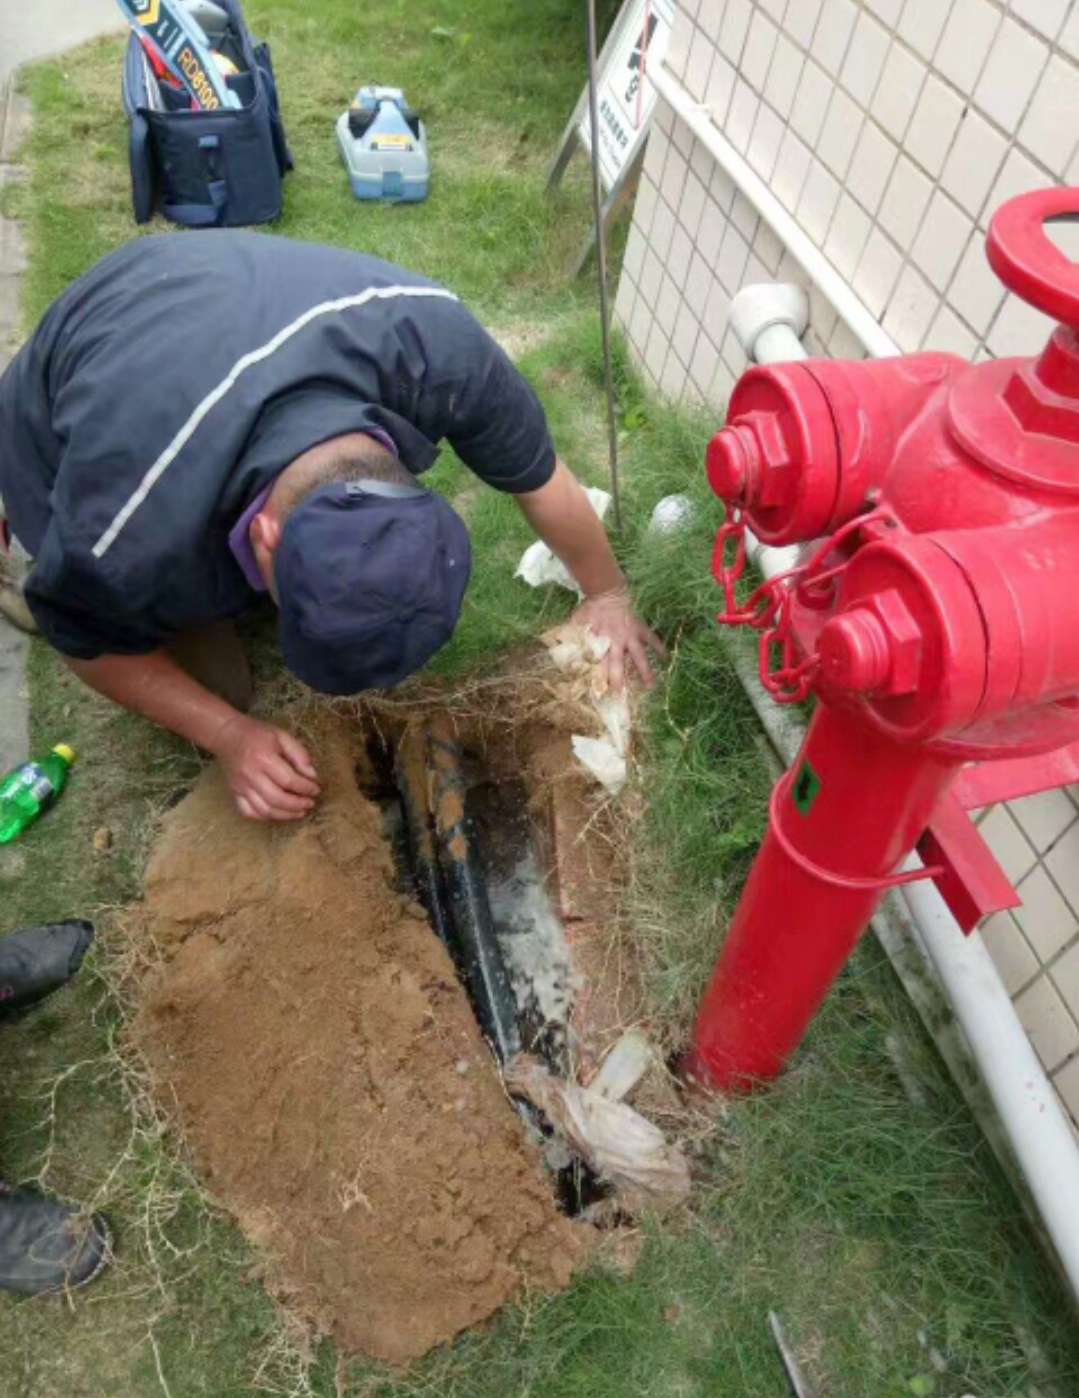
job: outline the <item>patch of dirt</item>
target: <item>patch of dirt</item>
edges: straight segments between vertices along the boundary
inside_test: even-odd
[[[268,1256],[267,1285],[344,1349],[401,1365],[486,1318],[526,1286],[548,1291],[564,1287],[589,1246],[590,1231],[563,1216],[496,1071],[446,952],[421,916],[392,890],[393,868],[378,809],[357,790],[360,729],[328,718],[314,744],[326,791],[317,815],[297,828],[274,829],[241,821],[215,768],[170,815],[148,871],[145,902],[134,927],[157,957],[133,1031],[210,1189]]]
[[[533,322],[523,319],[519,319],[511,324],[494,327],[491,331],[493,337],[512,360],[516,361],[554,337],[550,321]]]

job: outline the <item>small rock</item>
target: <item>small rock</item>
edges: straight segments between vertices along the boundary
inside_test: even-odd
[[[470,1073],[471,1065],[467,1059],[461,1059],[456,1062],[455,1067],[457,1074],[463,1077]]]
[[[112,830],[108,826],[103,826],[96,830],[93,837],[93,847],[96,853],[101,854],[107,853],[112,849],[114,838]]]

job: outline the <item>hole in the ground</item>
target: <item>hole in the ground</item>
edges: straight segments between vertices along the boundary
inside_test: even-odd
[[[371,732],[355,775],[362,793],[382,808],[385,831],[393,849],[400,887],[424,908],[433,931],[447,945],[479,1025],[500,1059],[522,1050],[539,1058],[558,1078],[570,1074],[570,1023],[575,987],[573,970],[561,922],[551,899],[538,828],[530,811],[528,787],[521,776],[494,775],[481,749],[462,745],[436,720],[426,726]],[[601,1208],[613,1191],[556,1139],[550,1125],[533,1107],[520,1108],[547,1165],[558,1205],[570,1216],[586,1215],[608,1227],[620,1220],[614,1211]]]

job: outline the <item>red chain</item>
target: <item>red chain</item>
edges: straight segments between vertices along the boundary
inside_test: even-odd
[[[745,518],[736,508],[718,532],[713,557],[713,574],[723,590],[725,609],[716,619],[724,625],[748,625],[761,632],[759,648],[759,670],[762,686],[779,703],[800,703],[808,697],[820,662],[815,654],[798,662],[793,629],[791,595],[802,597],[831,583],[847,566],[848,559],[825,567],[827,561],[851,534],[875,522],[899,523],[888,507],[879,506],[845,523],[815,551],[809,560],[760,584],[740,606],[737,599],[737,586],[745,572],[747,561]]]

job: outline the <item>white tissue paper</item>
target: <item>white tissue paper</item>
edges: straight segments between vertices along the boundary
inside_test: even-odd
[[[521,557],[515,575],[534,587],[553,583],[575,592],[580,597],[583,593],[564,565],[543,541],[537,541],[528,548]],[[585,493],[600,519],[604,519],[611,502],[611,494],[597,487],[585,487]]]

